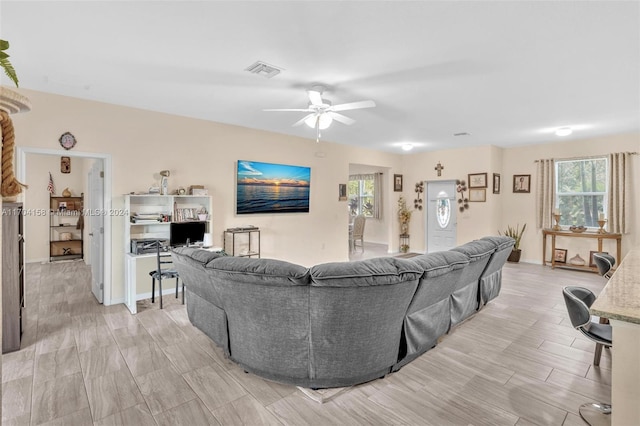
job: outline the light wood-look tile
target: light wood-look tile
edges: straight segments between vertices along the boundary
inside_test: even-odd
[[[197,396],[181,376],[171,367],[154,371],[142,376],[136,376],[135,379],[144,398],[152,414],[155,415],[197,398]]]
[[[220,425],[218,421],[204,405],[199,399],[195,399],[179,406],[163,412],[155,416],[158,426],[175,426]],[[265,424],[263,423],[252,423],[255,424]],[[231,423],[223,423],[227,425]]]
[[[246,390],[241,386],[227,373],[219,366],[214,364],[190,372],[183,375],[185,380],[207,407],[211,411],[212,411],[227,403],[247,394]]]
[[[74,331],[78,352],[83,352],[97,347],[110,346],[115,346],[115,340],[114,340],[110,330],[105,324],[104,326],[94,327],[89,327],[78,329]]]
[[[56,419],[89,407],[89,405],[81,373],[77,373],[72,375],[66,376],[41,383],[34,388],[31,412],[32,414],[31,423],[38,425]]]
[[[2,383],[2,424],[8,424],[9,420],[21,421],[26,418],[28,423],[31,411],[32,388],[33,376],[28,376],[22,378]]]
[[[99,347],[80,353],[79,355],[83,373],[85,378],[92,378],[115,372],[121,369],[126,368],[126,364],[121,354],[116,345]]]
[[[165,347],[162,350],[166,356],[172,363],[176,371],[181,374],[215,363],[214,359],[207,354],[197,343],[188,342],[187,343],[172,345]]]
[[[171,364],[169,360],[164,353],[155,342],[151,340],[152,341],[142,341],[140,344],[132,346],[122,350],[122,354],[131,372],[135,377],[149,373],[153,371],[169,367]]]
[[[82,261],[62,264],[27,264],[25,324],[21,350],[3,357],[3,425],[47,424],[146,425],[162,424],[182,422],[195,426],[200,422],[233,424],[446,425],[529,425],[536,424],[573,426],[583,424],[576,411],[582,402],[610,401],[611,351],[604,349],[601,367],[592,366],[594,345],[570,326],[561,291],[563,285],[581,285],[597,293],[606,282],[598,275],[525,264],[505,264],[501,296],[439,340],[438,346],[396,372],[383,378],[350,388],[323,404],[317,404],[293,386],[274,383],[244,372],[242,368],[225,357],[222,350],[189,322],[185,307],[178,298],[166,297],[163,311],[147,301],[139,302],[139,315],[130,315],[125,305],[101,306],[91,294],[89,269]],[[63,353],[74,354],[82,369],[78,372],[72,356],[60,357]]]
[[[83,409],[75,412],[55,419],[48,422],[42,424],[42,426],[84,426],[93,424],[93,421],[90,410],[87,408]]]
[[[93,419],[98,420],[128,408],[145,402],[130,372],[126,368],[116,372],[85,380],[86,389]]]
[[[119,328],[112,330],[112,334],[121,350],[140,344],[147,342],[153,342],[153,339],[142,324],[136,323],[131,326]]]
[[[111,415],[95,422],[94,425],[99,426],[157,426],[157,425],[146,404],[139,404],[122,411]],[[191,426],[200,426],[195,424]]]
[[[35,382],[42,382],[81,372],[81,368],[79,358],[77,352],[76,347],[69,347],[71,348],[62,349],[58,351],[41,354],[36,357],[34,379]]]

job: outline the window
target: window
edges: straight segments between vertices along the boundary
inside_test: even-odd
[[[349,207],[351,215],[355,215],[362,214],[366,217],[371,218],[380,218],[376,208],[376,174],[364,174],[362,175],[351,175],[349,181],[348,189]]]
[[[606,212],[607,192],[608,160],[603,157],[566,161],[556,161],[556,207],[561,215],[560,225],[583,225],[589,227],[598,227],[597,221],[600,213]]]

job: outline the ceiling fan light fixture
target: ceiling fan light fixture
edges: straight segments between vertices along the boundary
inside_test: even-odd
[[[310,116],[305,120],[305,124],[311,128],[316,128],[316,123],[318,124],[318,128],[321,130],[327,129],[332,124],[333,119],[330,115],[322,113],[324,114]]]
[[[555,133],[558,136],[567,136],[571,134],[572,134],[573,130],[571,127],[563,127],[558,129],[557,129]]]

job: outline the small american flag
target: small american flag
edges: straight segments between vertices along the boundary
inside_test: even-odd
[[[50,194],[54,194],[55,193],[55,189],[53,179],[51,174],[49,171],[49,181],[47,187],[47,189]]]

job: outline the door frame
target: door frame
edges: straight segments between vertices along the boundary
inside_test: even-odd
[[[425,188],[424,197],[425,201],[424,205],[426,210],[429,204],[428,195],[428,190],[429,184],[449,183],[453,183],[454,191],[454,198],[457,199],[457,191],[455,191],[457,184],[455,179],[447,179],[443,180],[425,180]],[[428,213],[424,215],[425,219],[424,224],[424,230],[425,252],[429,254],[429,222],[428,224],[429,218],[428,212],[425,213]],[[455,236],[457,242],[458,234],[458,230],[457,226],[458,218],[458,205],[454,202],[452,205],[452,209],[457,209],[455,210],[456,218],[456,227]]]
[[[16,172],[17,180],[25,182],[27,173],[26,166],[26,158],[28,154],[33,154],[57,156],[66,156],[78,158],[99,159],[103,160],[104,175],[103,210],[108,213],[112,207],[112,154],[62,150],[31,147],[16,146],[16,162],[18,166]],[[112,216],[105,213],[104,218],[103,257],[103,269],[104,281],[103,304],[107,306],[112,304]]]

